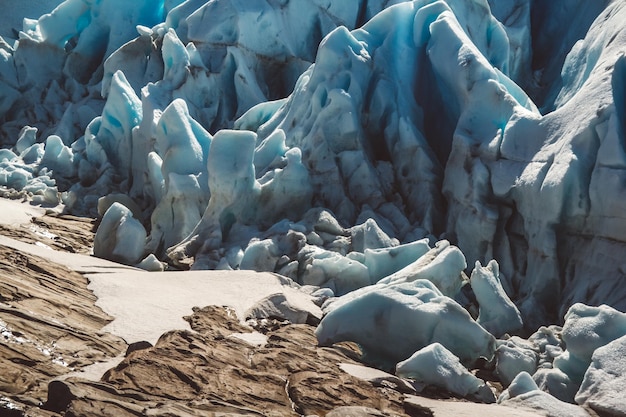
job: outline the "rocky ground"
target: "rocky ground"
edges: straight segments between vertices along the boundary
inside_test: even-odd
[[[88,254],[93,241],[94,221],[51,213],[25,223],[0,225],[0,292],[0,416],[305,416],[369,416],[534,415],[520,410],[462,402],[436,390],[420,387],[360,364],[358,347],[348,344],[318,348],[313,325],[270,320],[253,322],[254,328],[241,323],[231,308],[220,306],[197,306],[185,319],[189,324],[189,330],[172,330],[162,335],[153,347],[149,342],[128,344],[121,338],[101,329],[113,319],[96,304],[97,299],[88,287],[88,279],[76,270],[25,250],[16,241],[52,250]],[[266,336],[260,343],[244,336],[254,330]]]

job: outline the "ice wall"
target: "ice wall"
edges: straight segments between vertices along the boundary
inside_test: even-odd
[[[69,211],[95,213],[99,197],[133,206],[133,216],[149,233],[142,255],[152,253],[182,268],[245,268],[277,271],[307,285],[324,286],[337,296],[400,273],[427,274],[423,253],[440,250],[443,264],[455,277],[470,273],[467,266],[497,260],[499,268],[476,274],[487,278],[483,287],[512,298],[516,306],[499,300],[519,328],[520,318],[528,332],[547,322],[558,322],[573,303],[607,304],[626,311],[622,253],[626,239],[624,210],[625,61],[624,2],[612,1],[567,2],[447,0],[329,2],[320,0],[188,1],[141,2],[69,0],[38,20],[27,20],[18,41],[0,43],[0,117],[2,121],[2,185],[37,195],[39,201],[53,203],[59,189]],[[457,246],[461,257],[442,243],[432,248],[442,237]],[[488,310],[482,309],[483,324],[490,322]],[[466,286],[466,276],[454,285]]]

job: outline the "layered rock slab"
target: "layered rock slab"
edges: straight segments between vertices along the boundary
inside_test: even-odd
[[[87,288],[87,279],[63,266],[0,244],[0,395],[15,407],[27,410],[32,408],[37,409],[39,403],[45,400],[48,382],[52,379],[108,358],[117,356],[127,348],[122,338],[99,332],[112,318],[95,305],[95,297]],[[6,408],[0,404],[0,414]]]
[[[324,415],[338,407],[355,404],[380,410],[382,415],[407,415],[403,407],[403,396],[397,391],[375,387],[342,371],[338,363],[356,363],[350,356],[350,349],[318,348],[312,326],[275,323],[258,329],[266,332],[268,343],[260,347],[252,345],[230,335],[240,332],[250,332],[250,328],[241,324],[230,309],[211,306],[196,310],[191,316],[186,317],[193,329],[174,331],[164,334],[154,347],[133,352],[116,367],[107,372],[100,383],[71,379],[54,388],[47,404],[69,415],[104,415],[103,410],[118,416],[134,416],[149,410],[151,415],[168,415],[175,409],[179,415],[198,415],[202,412],[207,414],[292,416],[301,415]],[[63,398],[54,397],[55,392]]]

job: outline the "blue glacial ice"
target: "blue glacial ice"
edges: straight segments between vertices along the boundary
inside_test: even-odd
[[[435,247],[431,249],[415,261],[404,268],[385,277],[378,281],[381,284],[390,284],[414,281],[420,279],[425,279],[434,284],[443,295],[454,299],[460,291],[463,284],[468,281],[463,271],[467,268],[465,257],[458,247],[452,246],[447,240],[443,240],[436,243]]]
[[[605,305],[592,307],[577,303],[570,308],[565,316],[565,321],[560,336],[563,342],[565,349],[553,359],[551,367],[543,367],[534,374],[533,378],[543,390],[564,401],[573,402],[592,360],[592,356],[597,349],[608,344],[614,340],[626,335],[626,314]]]
[[[516,404],[528,409],[534,409],[540,412],[553,417],[588,417],[589,413],[582,408],[576,405],[564,402],[540,390],[530,375],[526,372],[521,372],[513,381],[509,387],[502,393],[498,399],[498,403],[514,406]]]
[[[419,350],[409,358],[397,364],[396,369],[396,375],[406,378],[410,378],[418,382],[437,386],[464,397],[473,396],[488,404],[496,401],[494,394],[487,386],[484,381],[478,378],[471,373],[462,365],[457,357],[439,343],[434,343]]]
[[[131,265],[139,263],[143,257],[142,245],[146,238],[146,232],[143,226],[138,220],[134,218],[131,211],[120,203],[114,202],[106,211],[102,218],[101,227],[97,232],[94,239],[94,255],[100,257]]]
[[[484,267],[477,261],[470,277],[470,284],[480,309],[477,322],[491,333],[498,337],[508,333],[513,333],[520,330],[523,326],[522,318],[518,309],[508,296],[501,285],[499,273],[499,267],[496,261],[492,260],[488,265]]]
[[[599,413],[605,410],[610,410],[616,414],[626,414],[626,405],[623,400],[623,395],[626,388],[626,370],[624,360],[626,353],[626,336],[623,336],[601,347],[594,351],[591,363],[585,374],[583,381],[576,395],[575,399],[578,404],[585,404]]]
[[[467,311],[452,299],[442,294],[433,283],[424,279],[394,284],[375,284],[358,289],[336,299],[327,301],[323,308],[325,315],[315,332],[319,342],[324,345],[345,341],[353,341],[361,346],[365,359],[380,366],[389,366],[406,359],[415,352],[435,342],[440,343],[455,355],[466,365],[471,365],[481,358],[491,360],[494,354],[496,342],[494,337],[475,322]]]
[[[540,348],[534,343],[521,338],[516,335],[505,340],[498,340],[495,354],[496,362],[496,372],[503,386],[507,387],[513,381],[516,376],[522,372],[526,372],[530,375],[534,374],[537,370],[539,362]]]
[[[50,3],[50,14],[24,20],[20,33],[0,39],[0,180],[3,196],[29,195],[36,203],[52,205],[62,202],[68,212],[103,216],[97,243],[99,256],[160,270],[162,260],[177,268],[263,270],[283,274],[328,300],[327,314],[318,330],[320,341],[358,340],[371,361],[395,365],[435,340],[467,364],[495,354],[495,369],[505,386],[525,371],[538,387],[568,401],[600,401],[601,395],[577,393],[580,386],[598,386],[585,372],[605,365],[592,355],[619,335],[584,342],[573,336],[585,333],[586,307],[598,329],[626,310],[623,252],[626,248],[625,190],[626,144],[626,3],[616,0],[412,0],[339,1],[315,0],[175,0],[171,1],[70,0]],[[380,333],[400,334],[396,323],[413,323],[428,310],[423,326],[441,322],[451,327],[438,340],[425,337],[389,344]],[[375,313],[398,315],[382,331]],[[454,331],[467,335],[465,345],[456,342]],[[358,317],[360,325],[353,329],[345,321]]]

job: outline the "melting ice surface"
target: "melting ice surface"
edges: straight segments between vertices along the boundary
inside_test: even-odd
[[[612,371],[611,359],[624,351],[626,295],[623,254],[626,249],[626,3],[620,0],[418,0],[412,1],[236,0],[66,0],[40,19],[26,19],[17,38],[0,40],[0,181],[7,195],[25,193],[43,205],[63,202],[68,211],[103,216],[94,251],[99,256],[158,270],[159,259],[179,268],[271,270],[293,279],[322,300],[327,314],[318,328],[319,342],[359,341],[368,360],[388,367],[417,355],[401,372],[437,357],[440,372],[456,369],[458,391],[472,393],[482,385],[457,369],[486,358],[509,390],[499,400],[559,409],[559,400],[618,410],[624,371]],[[401,337],[404,325],[412,326],[414,337]]]

